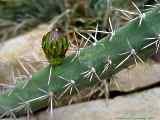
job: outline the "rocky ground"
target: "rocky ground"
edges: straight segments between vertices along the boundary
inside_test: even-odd
[[[160,112],[160,100],[159,102],[160,96],[160,88],[156,88],[148,90],[142,92],[129,95],[125,96],[120,96],[108,101],[108,103],[107,103],[103,100],[98,100],[79,104],[56,109],[52,118],[52,120],[99,120],[97,119],[102,120],[159,120]],[[48,114],[47,112],[45,113],[40,114],[36,117],[32,119],[35,120],[49,120]]]

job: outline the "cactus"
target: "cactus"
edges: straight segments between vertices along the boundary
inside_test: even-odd
[[[24,83],[18,83],[16,87],[12,91],[0,96],[0,113],[2,117],[11,115],[16,116],[28,114],[32,111],[34,112],[43,108],[50,106],[50,112],[53,112],[52,109],[54,102],[55,97],[58,95],[67,94],[71,95],[76,93],[80,95],[79,91],[84,88],[95,85],[96,83],[100,82],[104,79],[107,79],[111,77],[119,71],[127,67],[132,64],[139,62],[143,63],[153,52],[158,51],[160,42],[158,33],[160,32],[160,8],[158,4],[151,10],[145,13],[141,14],[136,18],[123,27],[122,27],[117,30],[110,33],[110,38],[106,37],[100,40],[95,42],[91,45],[86,48],[80,48],[77,53],[71,55],[65,58],[62,65],[56,66],[54,70],[50,71],[50,64],[48,67],[44,68],[37,73],[33,75],[31,79],[24,85]],[[49,85],[47,84],[49,72],[52,72],[51,80]],[[57,102],[57,106],[62,104],[63,96]]]

